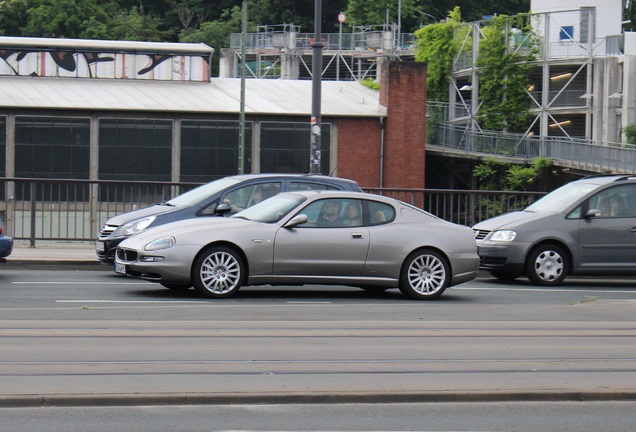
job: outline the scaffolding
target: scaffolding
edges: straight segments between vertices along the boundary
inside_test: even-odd
[[[322,80],[362,80],[368,78],[377,79],[381,71],[382,62],[387,60],[402,59],[413,59],[415,52],[415,37],[411,34],[398,34],[395,25],[386,24],[377,26],[354,26],[350,32],[322,34],[323,51],[322,62]],[[257,33],[248,33],[245,43],[246,78],[267,79],[311,79],[312,72],[312,44],[314,40],[314,33],[300,33],[300,27],[291,24],[257,26]],[[235,78],[240,76],[242,33],[231,34],[230,48],[221,51],[221,77]]]

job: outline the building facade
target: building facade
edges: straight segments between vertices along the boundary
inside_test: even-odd
[[[623,141],[622,131],[628,125],[636,123],[636,34],[621,31],[622,0],[595,0],[584,2],[569,0],[557,4],[547,0],[533,0],[531,13],[528,17],[532,32],[516,28],[513,16],[507,29],[510,51],[524,50],[530,44],[536,44],[538,52],[530,82],[526,90],[530,110],[534,117],[525,132],[529,137],[562,137],[566,139],[587,140],[603,145]],[[481,103],[479,82],[480,72],[478,65],[479,47],[485,33],[482,29],[489,25],[488,21],[465,24],[470,28],[466,33],[466,45],[454,63],[450,93],[450,123],[478,129]]]
[[[173,44],[27,38],[0,38],[0,175],[4,177],[144,181],[202,182],[240,172],[309,172],[311,92],[311,82],[290,80],[245,80],[245,123],[240,122],[241,80],[236,78],[209,78],[209,64],[213,49],[201,44]],[[351,178],[362,186],[424,187],[424,134],[419,135],[425,126],[425,67],[421,64],[396,62],[384,68],[382,92],[369,89],[358,82],[326,82],[322,84],[321,172]],[[244,155],[242,168],[238,167],[240,154]]]

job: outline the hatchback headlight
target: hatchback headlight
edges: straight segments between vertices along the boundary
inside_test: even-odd
[[[123,225],[115,230],[113,233],[114,236],[119,237],[126,237],[131,236],[135,234],[148,228],[156,218],[155,216],[150,216],[144,218],[133,221]]]
[[[166,249],[173,247],[176,243],[176,239],[171,236],[170,237],[166,237],[155,240],[147,244],[144,248],[145,251],[154,251]]]
[[[511,230],[500,230],[493,232],[489,240],[494,241],[496,241],[509,242],[514,240],[516,236],[516,232]]]

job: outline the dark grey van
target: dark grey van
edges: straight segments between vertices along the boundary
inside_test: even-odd
[[[476,224],[473,228],[476,238],[481,269],[486,270],[499,279],[513,279],[526,275],[533,284],[553,286],[561,283],[567,275],[636,275],[636,176],[598,175],[571,182],[553,191],[523,210],[502,215]]]

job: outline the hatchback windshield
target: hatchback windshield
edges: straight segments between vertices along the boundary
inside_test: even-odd
[[[591,191],[596,189],[599,185],[589,183],[571,182],[551,192],[526,208],[525,211],[536,212],[560,212],[564,211],[569,207]]]
[[[241,180],[230,178],[224,178],[202,185],[178,196],[170,200],[165,204],[178,207],[185,206],[190,206],[199,203],[204,199],[240,182]]]
[[[305,197],[293,194],[282,193],[277,195],[238,213],[233,216],[235,218],[242,218],[254,221],[269,223],[278,221],[293,209],[306,200]]]

